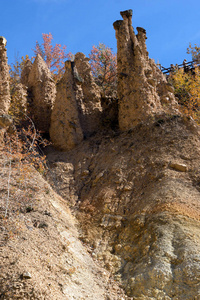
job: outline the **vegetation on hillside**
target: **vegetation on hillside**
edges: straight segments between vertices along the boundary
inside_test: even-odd
[[[90,55],[89,53],[90,62],[92,70],[93,75],[98,86],[102,88],[104,94],[107,95],[113,95],[113,90],[114,92],[117,88],[117,58],[116,53],[113,52],[111,48],[100,42],[98,46],[93,46]]]
[[[176,70],[169,75],[168,79],[170,83],[174,86],[176,96],[180,105],[182,112],[190,116],[200,125],[200,67],[196,66],[193,70],[188,69],[186,73],[183,69]],[[193,48],[190,43],[188,50],[187,48],[187,53],[192,55],[193,61],[199,62],[200,56],[200,47],[196,44]]]

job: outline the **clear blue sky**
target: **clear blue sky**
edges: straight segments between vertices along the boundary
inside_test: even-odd
[[[34,48],[36,40],[42,43],[42,33],[52,33],[54,39],[54,43],[59,43],[67,46],[67,50],[74,54],[79,51],[88,55],[93,45],[97,45],[101,42],[116,50],[116,45],[115,32],[113,28],[113,22],[121,18],[120,11],[129,9],[133,9],[133,26],[135,30],[136,26],[146,28],[147,34],[147,47],[150,57],[160,62],[163,66],[167,67],[172,63],[181,63],[185,57],[189,62],[191,57],[185,53],[190,42],[193,44],[200,44],[200,0],[110,0],[1,0],[0,35],[5,36],[8,42],[7,45],[9,64],[13,62],[16,55],[33,55],[31,50]]]

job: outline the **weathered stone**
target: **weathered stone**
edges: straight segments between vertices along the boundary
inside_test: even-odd
[[[177,107],[177,103],[171,89],[170,89],[165,77],[157,67],[153,60],[149,59],[145,41],[146,41],[146,30],[140,27],[136,27],[139,34],[135,35],[132,25],[132,10],[121,12],[123,20],[117,21],[113,24],[116,31],[117,45],[117,61],[118,83],[119,113],[119,126],[121,130],[128,130],[136,126],[139,122],[143,121],[150,115],[165,112],[172,113]]]
[[[47,65],[40,55],[38,54],[31,68],[31,64],[28,61],[24,71],[22,82],[28,87],[27,93],[28,91],[28,108],[30,115],[34,122],[36,126],[36,128],[44,133],[48,133],[49,131],[51,115],[52,109],[55,101],[56,93],[56,87],[50,71],[47,66]],[[28,81],[27,78],[27,74],[28,76]]]
[[[0,39],[0,108],[1,112],[7,113],[10,105],[10,94],[9,75],[9,67],[7,61],[6,41],[6,39],[5,38],[1,36]]]
[[[27,271],[22,274],[22,278],[27,279],[31,279],[32,277],[32,275],[28,272]]]
[[[5,114],[1,114],[3,115],[0,115],[0,127],[5,128],[9,127],[12,123],[12,119],[11,116]]]
[[[102,111],[101,102],[101,94],[99,88],[96,84],[92,75],[91,68],[90,63],[89,65],[89,60],[84,54],[79,52],[75,56],[75,65],[77,69],[79,75],[82,79],[79,86],[76,87],[76,97],[78,105],[79,112],[79,116],[81,127],[85,136],[88,136],[95,132],[99,131],[101,124],[101,115]]]
[[[73,69],[73,62],[69,61],[66,61],[65,66],[65,73],[61,80],[57,83],[57,94],[55,104],[52,113],[51,119],[50,136],[54,146],[61,150],[69,150],[73,148],[82,141],[83,135],[79,119],[78,110],[75,91],[75,79]]]
[[[6,38],[2,36],[0,36],[0,44],[6,46],[7,42]]]
[[[185,172],[187,171],[187,166],[184,164],[178,163],[174,163],[170,162],[169,167],[178,171]]]

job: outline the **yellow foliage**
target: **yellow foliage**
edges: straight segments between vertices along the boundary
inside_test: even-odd
[[[172,74],[170,74],[169,79],[170,83],[174,86],[175,92],[175,94],[178,99],[182,112],[192,117],[196,122],[200,124],[200,68],[196,67],[194,72],[190,71],[186,73],[185,73],[183,69],[178,70]]]

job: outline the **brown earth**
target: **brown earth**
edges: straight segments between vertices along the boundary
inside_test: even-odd
[[[55,152],[50,149],[48,155],[52,173],[49,178],[59,192],[76,214],[82,234],[81,239],[92,247],[92,255],[100,261],[112,273],[128,295],[134,299],[199,299],[200,295],[199,267],[200,233],[199,225],[200,213],[199,175],[200,159],[199,128],[190,118],[175,116],[160,116],[156,119],[150,119],[145,123],[139,124],[135,129],[122,133],[112,132],[104,134],[99,134],[83,142],[75,149],[66,153]]]
[[[50,146],[46,151],[49,168],[46,180],[30,166],[18,166],[15,160],[10,161],[5,152],[1,153],[1,205],[0,248],[1,252],[0,299],[151,299],[188,299],[199,299],[200,295],[199,269],[200,233],[199,225],[200,213],[200,177],[199,173],[200,161],[199,127],[190,119],[186,117],[161,115],[138,125],[132,130],[122,133],[115,131],[100,133],[85,140],[73,150],[66,152],[58,152]]]
[[[0,266],[1,270],[0,275],[0,299],[49,299],[54,300],[69,299],[100,299],[128,299],[124,296],[124,292],[112,278],[112,274],[107,270],[105,270],[91,254],[91,248],[79,240],[79,232],[77,228],[77,221],[72,215],[66,203],[50,186],[37,171],[30,167],[20,169],[16,162],[12,161],[11,168],[7,156],[1,152],[1,186],[0,190],[1,196],[0,227]],[[9,200],[7,202],[8,190],[8,182],[10,194]],[[10,181],[9,176],[10,170],[11,172]],[[7,216],[5,216],[7,208]]]

